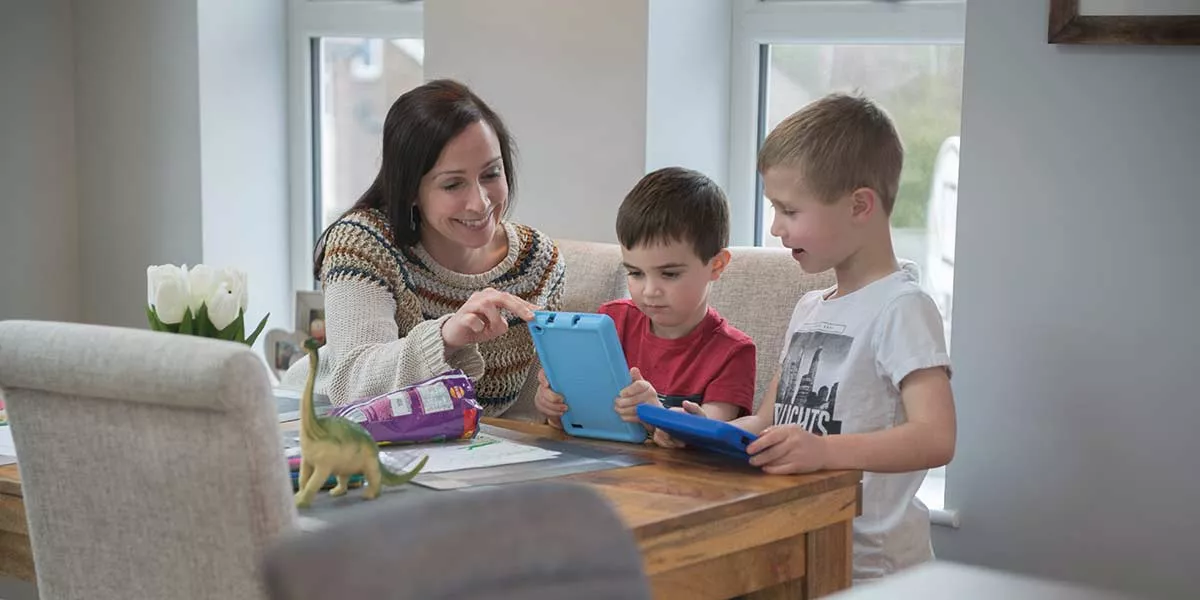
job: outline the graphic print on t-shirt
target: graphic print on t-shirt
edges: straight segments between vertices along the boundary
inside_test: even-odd
[[[775,403],[774,424],[797,424],[810,432],[820,435],[841,433],[841,421],[834,418],[842,364],[849,352],[854,338],[840,333],[845,327],[827,323],[818,323],[792,334],[782,367]]]

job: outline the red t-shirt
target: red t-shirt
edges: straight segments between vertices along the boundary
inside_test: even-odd
[[[612,317],[628,365],[639,369],[645,379],[653,385],[664,405],[671,407],[681,406],[685,399],[696,403],[725,402],[738,406],[744,414],[752,412],[756,370],[756,348],[750,337],[733,327],[710,306],[702,321],[686,336],[676,339],[665,339],[653,335],[649,318],[628,298],[604,303],[598,312]]]

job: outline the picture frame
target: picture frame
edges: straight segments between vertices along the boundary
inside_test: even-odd
[[[325,341],[325,314],[323,292],[302,290],[296,292],[294,312],[295,324],[295,331],[306,337],[314,337],[321,346]]]
[[[1052,44],[1151,45],[1200,45],[1200,0],[1049,0],[1049,17],[1048,42]]]
[[[277,376],[281,377],[291,365],[305,357],[305,352],[303,344],[308,335],[301,332],[273,329],[266,332],[264,348],[270,366],[275,372]]]

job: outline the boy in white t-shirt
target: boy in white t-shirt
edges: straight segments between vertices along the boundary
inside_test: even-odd
[[[897,194],[904,150],[890,117],[871,100],[837,93],[815,101],[783,121],[768,135],[757,158],[765,193],[776,211],[770,232],[780,238],[806,272],[835,270],[837,286],[804,295],[794,308],[777,371],[756,414],[731,422],[760,436],[749,448],[752,464],[771,474],[802,473],[827,469],[863,469],[861,516],[854,521],[854,580],[862,583],[932,559],[928,511],[915,495],[928,469],[948,464],[954,453],[956,434],[955,412],[942,321],[935,305],[908,269],[900,269],[891,242],[889,216]],[[661,431],[656,434],[661,445],[673,444]]]

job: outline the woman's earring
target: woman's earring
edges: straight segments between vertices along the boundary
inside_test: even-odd
[[[415,205],[410,208],[410,231],[415,234],[418,230],[419,226],[419,214],[416,206]]]

